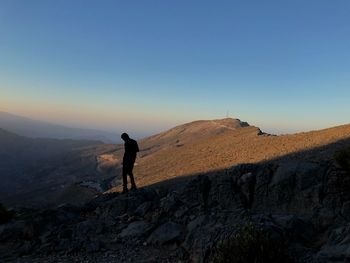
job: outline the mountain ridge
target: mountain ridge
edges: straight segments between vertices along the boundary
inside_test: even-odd
[[[35,138],[69,139],[78,140],[80,139],[85,140],[100,140],[106,143],[120,143],[121,141],[118,134],[109,132],[91,129],[75,128],[57,124],[41,121],[36,120],[6,112],[0,110],[0,128],[7,130],[26,137]]]

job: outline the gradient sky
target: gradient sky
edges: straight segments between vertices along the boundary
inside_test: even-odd
[[[279,133],[309,130],[349,123],[350,107],[350,0],[307,0],[195,1],[187,0],[91,1],[85,0],[33,1],[0,0],[0,110],[38,119],[81,127],[151,133],[182,123],[198,119],[224,118],[228,112],[230,117],[236,117],[260,127],[265,131]]]

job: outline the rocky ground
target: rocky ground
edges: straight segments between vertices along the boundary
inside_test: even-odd
[[[290,158],[276,160],[258,164],[241,164],[225,170],[191,177],[182,183],[157,185],[125,194],[115,193],[101,195],[85,205],[80,207],[65,205],[49,210],[32,210],[24,209],[17,212],[17,219],[0,226],[0,262],[188,262],[211,262],[215,256],[218,243],[233,236],[239,227],[247,222],[257,225],[273,236],[283,237],[287,241],[288,253],[294,262],[320,263],[327,262],[350,262],[350,176],[332,161]]]

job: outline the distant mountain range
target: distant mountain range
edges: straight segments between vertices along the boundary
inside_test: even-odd
[[[0,112],[0,128],[20,135],[32,138],[43,138],[66,139],[89,140],[97,140],[101,141],[105,143],[120,143],[121,141],[119,133],[115,133],[91,129],[73,128],[41,121],[39,121],[5,112]]]
[[[28,138],[0,129],[0,200],[6,202],[7,198],[10,203],[14,202],[21,205],[32,205],[45,203],[57,198],[57,194],[61,191],[63,186],[69,186],[86,178],[94,178],[98,177],[95,153],[102,153],[97,151],[89,152],[90,149],[103,144],[99,141],[84,140]]]

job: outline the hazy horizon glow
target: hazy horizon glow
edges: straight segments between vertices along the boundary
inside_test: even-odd
[[[28,1],[6,0],[0,2],[0,110],[41,120],[79,127],[103,129],[110,131],[128,130],[140,133],[151,134],[191,120],[224,118],[229,111],[229,117],[238,118],[271,133],[284,133],[316,129],[349,123],[350,73],[350,2],[345,0],[333,1],[320,0],[302,1],[215,1],[101,1]]]

